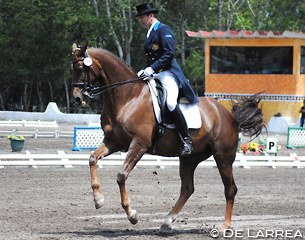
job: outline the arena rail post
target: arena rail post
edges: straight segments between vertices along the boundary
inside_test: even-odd
[[[29,165],[33,168],[37,168],[36,164],[35,166],[35,161],[34,160],[31,156],[31,153],[28,151],[26,151],[26,155],[28,155],[29,159]]]

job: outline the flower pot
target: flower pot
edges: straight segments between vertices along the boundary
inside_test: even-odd
[[[13,152],[17,152],[22,150],[24,145],[24,140],[19,140],[11,139],[10,141],[12,150]]]

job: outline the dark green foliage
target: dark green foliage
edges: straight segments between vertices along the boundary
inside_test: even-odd
[[[44,110],[48,102],[53,101],[63,108],[68,105],[65,93],[64,79],[70,85],[70,75],[69,71],[71,46],[74,41],[81,44],[88,40],[90,46],[103,47],[118,55],[119,49],[113,37],[115,33],[121,46],[124,60],[131,62],[132,67],[137,70],[145,64],[145,57],[143,51],[143,45],[146,31],[140,27],[135,17],[135,6],[145,1],[135,0],[108,0],[113,29],[110,29],[109,20],[106,9],[106,0],[7,0],[0,0],[0,40],[1,58],[0,79],[1,83],[0,96],[0,109],[31,110]],[[286,30],[297,31],[305,31],[305,4],[303,0],[256,0],[240,1],[216,0],[169,0],[165,1],[155,0],[153,1],[160,11],[158,18],[173,28],[177,42],[177,59],[183,68],[186,75],[199,95],[204,94],[204,71],[203,52],[204,40],[186,38],[185,30],[197,31],[201,29],[209,31],[219,28],[223,30],[229,29],[272,30],[282,31]],[[222,2],[221,15],[218,5]],[[131,8],[133,16],[128,15]]]

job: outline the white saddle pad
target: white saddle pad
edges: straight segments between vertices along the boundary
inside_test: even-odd
[[[199,129],[202,125],[198,104],[180,103],[179,102],[179,106],[185,118],[188,128],[197,129]],[[153,105],[155,115],[158,122],[159,123],[161,123],[161,113],[157,98],[151,85],[152,84],[148,84],[151,94]],[[167,127],[175,128],[175,124],[173,124]]]

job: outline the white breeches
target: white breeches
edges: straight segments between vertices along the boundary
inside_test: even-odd
[[[175,77],[170,71],[164,71],[157,74],[158,78],[160,81],[163,87],[166,89],[167,93],[167,97],[166,101],[168,109],[172,112],[175,108],[177,104],[178,95],[179,93],[179,89],[176,78]]]

